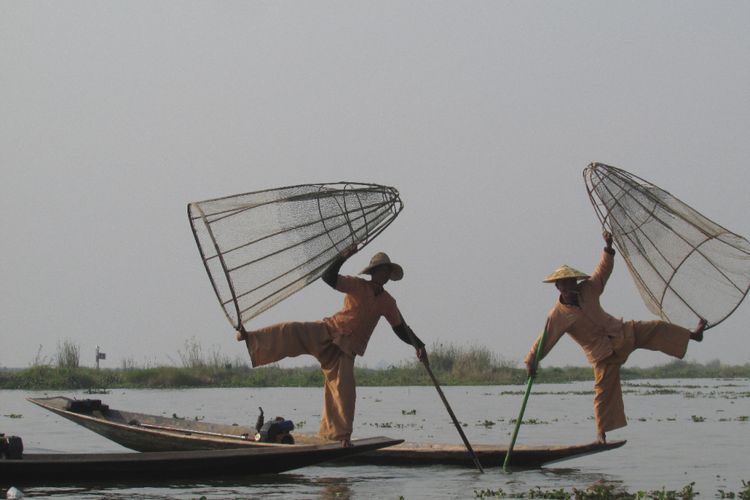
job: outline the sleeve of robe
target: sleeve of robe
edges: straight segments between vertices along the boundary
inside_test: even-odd
[[[603,250],[599,261],[594,271],[588,281],[590,285],[597,295],[601,295],[612,272],[614,264],[614,249],[611,253],[606,250]]]
[[[544,344],[540,353],[539,361],[541,361],[552,349],[566,331],[570,325],[564,314],[561,314],[559,310],[555,308],[549,314],[546,325],[547,331]],[[529,364],[534,361],[538,344],[541,340],[543,332],[537,338],[524,360],[524,364]]]

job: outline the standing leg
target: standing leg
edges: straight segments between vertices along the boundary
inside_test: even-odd
[[[595,384],[594,409],[598,442],[604,443],[606,439],[605,432],[620,428],[627,425],[622,396],[620,377],[620,364],[617,359],[608,358],[594,365]]]
[[[351,446],[350,439],[353,427],[356,397],[356,389],[354,377],[354,356],[341,351],[336,345],[332,344],[318,356],[325,379],[324,394],[324,401],[319,434],[328,439],[342,441],[343,446]]]

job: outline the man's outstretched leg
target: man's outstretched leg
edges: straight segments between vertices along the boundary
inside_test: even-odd
[[[273,325],[250,332],[237,331],[237,339],[246,343],[253,367],[259,366],[275,362],[288,357],[294,357],[304,354],[309,354],[316,356],[331,340],[327,327],[321,322],[288,322]]]

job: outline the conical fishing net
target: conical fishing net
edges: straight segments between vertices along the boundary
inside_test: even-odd
[[[739,305],[750,288],[750,243],[744,238],[731,232],[708,219],[669,193],[650,183],[621,169],[598,163],[593,163],[582,171],[591,202],[604,228],[612,233],[615,245],[625,261],[641,295],[649,310],[669,322],[689,328],[695,327],[699,317],[707,320],[710,328],[727,318]]]
[[[341,251],[354,244],[361,248],[365,246],[394,220],[404,206],[395,188],[371,184],[342,182],[326,184],[308,184],[254,192],[188,204],[188,217],[203,261],[216,294],[228,319],[237,330],[249,320],[309,284],[320,276]]]

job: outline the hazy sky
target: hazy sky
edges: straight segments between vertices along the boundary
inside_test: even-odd
[[[750,235],[748,184],[750,149],[750,1],[603,2],[599,1],[201,1],[0,1],[0,366],[28,367],[39,351],[50,358],[64,339],[80,345],[83,364],[93,365],[96,344],[109,355],[103,365],[176,363],[189,338],[223,357],[249,359],[219,307],[195,246],[186,215],[187,202],[293,184],[342,181],[373,182],[398,187],[406,208],[377,240],[345,265],[343,273],[359,272],[376,250],[385,250],[406,269],[405,280],[387,285],[411,326],[425,342],[484,346],[518,365],[541,328],[557,294],[540,280],[562,263],[590,272],[602,249],[599,223],[587,198],[581,172],[593,160],[621,167],[666,189],[717,222],[741,235]],[[750,303],[745,303],[700,344],[691,343],[687,359],[747,364]],[[344,298],[319,281],[255,319],[257,327],[281,320],[317,320],[338,310]],[[651,319],[619,256],[602,304],[611,314],[629,319]],[[399,362],[414,355],[381,320],[362,363]],[[545,365],[586,365],[585,357],[572,339],[564,337],[547,359]],[[638,352],[629,363],[643,366],[669,361],[664,355]]]

